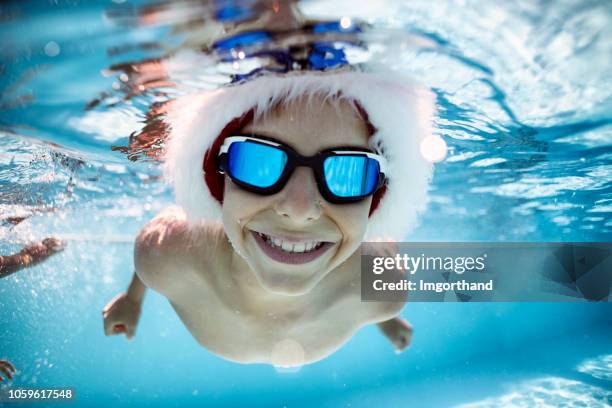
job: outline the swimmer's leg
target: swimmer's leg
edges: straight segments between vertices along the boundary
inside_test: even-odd
[[[24,268],[36,265],[52,255],[64,249],[64,243],[60,240],[56,238],[46,238],[40,243],[27,246],[18,253],[6,256],[0,256],[0,278],[6,277]]]
[[[412,326],[405,320],[399,317],[396,317],[377,324],[382,333],[389,339],[394,346],[397,353],[399,353],[409,346],[412,336]]]

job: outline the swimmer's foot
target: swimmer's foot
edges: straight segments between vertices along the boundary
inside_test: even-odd
[[[412,334],[412,326],[405,320],[399,317],[394,318],[377,324],[382,332],[391,342],[394,346],[397,353],[401,352],[410,345]]]
[[[2,374],[8,378],[8,380],[12,380],[13,379],[13,375],[16,371],[15,367],[7,360],[4,360],[0,359],[0,374]],[[4,377],[0,376],[0,382],[4,382]]]

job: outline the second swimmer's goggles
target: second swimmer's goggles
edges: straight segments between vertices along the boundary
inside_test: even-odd
[[[270,195],[281,191],[297,166],[306,166],[312,169],[321,194],[330,203],[345,203],[358,201],[372,194],[385,184],[386,159],[364,148],[352,147],[341,147],[325,150],[309,157],[302,156],[289,146],[273,139],[267,137],[251,135],[234,135],[226,138],[220,149],[217,162],[219,171],[226,174],[238,185],[246,190],[263,195]]]

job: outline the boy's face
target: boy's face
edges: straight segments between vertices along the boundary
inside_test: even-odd
[[[247,262],[264,288],[272,292],[289,295],[299,295],[308,292],[323,278],[356,251],[365,233],[371,201],[371,196],[359,202],[347,204],[330,204],[320,194],[312,169],[298,166],[283,189],[279,193],[268,196],[259,195],[243,190],[225,176],[223,219],[225,230],[234,248]],[[348,104],[344,103],[335,106],[325,102],[321,98],[315,97],[309,103],[304,97],[297,100],[286,108],[272,112],[264,118],[247,126],[241,133],[270,136],[291,146],[300,154],[310,156],[324,149],[342,146],[358,146],[367,147],[368,134],[364,122]]]

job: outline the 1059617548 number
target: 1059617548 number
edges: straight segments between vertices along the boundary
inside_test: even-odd
[[[72,400],[75,396],[75,391],[71,388],[11,388],[0,391],[0,402],[34,401],[43,400]]]

